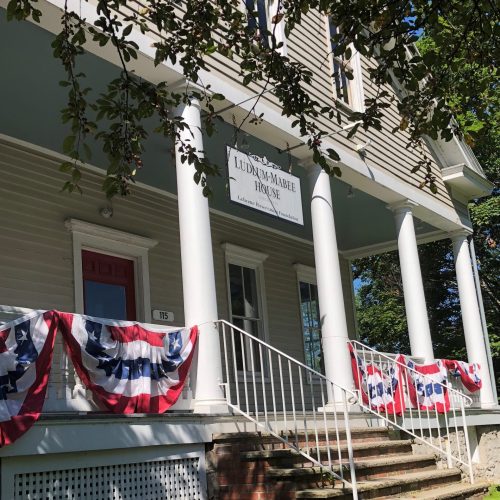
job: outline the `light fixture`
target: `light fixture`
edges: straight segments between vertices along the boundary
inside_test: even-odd
[[[102,208],[99,210],[99,213],[103,218],[108,219],[112,217],[113,215],[113,209],[111,206],[107,206]]]
[[[248,151],[250,146],[248,140],[248,134],[244,133],[243,138],[240,147],[242,151]]]
[[[367,139],[369,140],[364,144],[357,144],[355,148],[358,154],[362,157],[366,156],[367,152],[367,148],[371,145],[371,139]]]

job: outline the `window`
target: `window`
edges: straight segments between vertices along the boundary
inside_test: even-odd
[[[303,335],[305,364],[311,368],[321,373],[324,373],[324,363],[322,349],[321,326],[318,297],[318,292],[314,269],[297,263],[295,266],[297,273],[298,281],[300,312]]]
[[[75,219],[66,219],[65,226],[71,232],[73,241],[73,262],[75,293],[75,313],[87,313],[95,316],[134,319],[145,322],[151,322],[151,312],[148,255],[150,249],[157,245],[157,241],[144,237]],[[107,303],[98,304],[101,299]]]
[[[245,6],[247,11],[248,23],[248,28],[259,36],[262,43],[266,45],[268,44],[267,35],[268,28],[267,15],[267,0],[245,0]]]
[[[286,45],[284,13],[284,8],[281,2],[274,0],[244,0],[244,5],[247,15],[249,31],[256,36],[256,40],[260,40],[263,45],[268,47],[272,36],[274,36],[274,41],[278,52],[282,55],[286,55],[287,50]]]
[[[223,247],[226,255],[226,263],[230,320],[234,325],[253,336],[263,339],[266,337],[266,323],[265,302],[263,280],[263,263],[267,255],[230,244],[225,243]],[[250,348],[250,342],[241,342],[241,337],[235,336],[235,351],[238,370],[247,370],[253,367],[257,372],[261,369],[258,349],[251,353]]]
[[[93,316],[121,320],[136,320],[134,265],[133,260],[126,259],[82,249],[82,272],[84,296],[84,313]]]
[[[334,92],[334,97],[341,103],[354,110],[362,110],[364,100],[361,83],[361,76],[359,55],[356,51],[347,61],[345,54],[341,56],[335,56],[335,51],[338,45],[338,41],[335,37],[339,34],[339,27],[334,24],[330,17],[328,20],[328,30],[330,42],[331,58],[331,64]]]

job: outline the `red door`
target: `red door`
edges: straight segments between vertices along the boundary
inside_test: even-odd
[[[96,317],[124,320],[136,320],[134,273],[134,261],[87,250],[82,250],[82,264],[84,295],[84,313]]]

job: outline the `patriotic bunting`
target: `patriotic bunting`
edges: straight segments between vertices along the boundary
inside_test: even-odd
[[[457,378],[461,378],[462,383],[467,390],[471,392],[476,392],[482,388],[482,381],[479,375],[480,367],[479,363],[467,363],[463,361],[451,360],[444,360],[444,362],[451,375]]]
[[[355,386],[361,393],[363,403],[376,411],[400,414],[405,411],[406,405],[423,410],[434,410],[441,414],[450,411],[450,401],[447,386],[448,382],[447,375],[448,370],[455,377],[460,377],[465,388],[471,392],[479,390],[482,384],[479,374],[480,366],[474,362],[470,364],[462,361],[450,360],[436,360],[433,364],[420,365],[400,354],[395,359],[393,363],[384,363],[385,367],[381,369],[382,364],[370,363],[354,351],[352,345],[348,343],[351,359],[351,365]]]
[[[401,414],[405,409],[405,404],[402,383],[400,366],[396,364],[389,369],[388,375],[382,371],[374,364],[366,363],[360,356],[355,354],[350,343],[349,345],[353,374],[356,387],[361,393],[364,404],[370,405],[372,409],[382,412]]]
[[[116,321],[54,311],[37,311],[0,327],[0,447],[10,444],[31,428],[41,414],[49,377],[56,333],[59,328],[63,336],[68,353],[79,376],[101,406],[115,413],[163,413],[176,402],[187,379],[198,336],[198,328],[159,328],[128,321]],[[428,365],[419,365],[399,354],[392,366],[382,369],[374,363],[366,363],[349,345],[352,369],[356,388],[361,391],[363,403],[375,410],[398,415],[405,411],[405,400],[414,408],[447,412],[450,408],[447,386],[447,370],[455,377],[460,377],[465,387],[472,392],[479,390],[482,384],[479,374],[480,365],[453,360],[438,360]]]
[[[437,360],[435,363],[427,365],[418,365],[411,360],[407,360],[406,364],[408,368],[409,377],[408,378],[412,383],[408,384],[408,390],[411,402],[414,409],[418,407],[422,410],[435,410],[439,413],[444,413],[450,410],[450,404],[447,387],[447,372],[446,367],[442,360]]]
[[[50,371],[57,326],[57,318],[52,311],[34,313],[7,324],[0,326],[0,446],[4,446],[12,443],[33,426],[39,417],[45,397]]]
[[[163,413],[177,401],[186,380],[196,343],[198,331],[197,327],[183,329],[169,328],[151,331],[134,322],[104,320],[81,315],[61,313],[61,329],[69,354],[79,376],[103,407],[115,413]]]
[[[198,328],[158,328],[133,322],[107,320],[55,311],[37,311],[0,327],[0,447],[10,444],[30,429],[40,416],[47,388],[57,330],[61,331],[70,357],[80,378],[101,405],[114,413],[163,413],[177,401],[187,378],[198,336]]]

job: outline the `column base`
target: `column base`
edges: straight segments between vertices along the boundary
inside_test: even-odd
[[[205,414],[218,415],[222,414],[226,415],[229,414],[229,408],[225,400],[221,399],[222,400],[213,400],[197,401],[193,401],[192,407],[195,414]]]
[[[480,402],[480,409],[494,410],[498,410],[500,409],[500,405],[498,403],[490,402]]]
[[[323,412],[328,413],[336,413],[342,416],[344,411],[344,404],[340,402],[337,403],[333,402],[332,403],[328,403],[323,407],[318,407],[316,411],[323,413]],[[356,403],[351,404],[347,402],[347,409],[348,413],[361,413],[362,411],[361,406]]]

